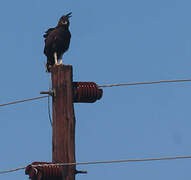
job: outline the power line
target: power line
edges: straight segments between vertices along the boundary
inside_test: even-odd
[[[98,87],[107,87],[122,86],[129,86],[140,85],[155,84],[164,83],[168,83],[183,82],[187,82],[191,81],[191,79],[180,79],[178,80],[167,80],[153,81],[138,82],[132,83],[124,83],[114,84],[102,85],[98,85]]]
[[[27,166],[23,166],[23,167],[16,168],[7,170],[4,170],[0,171],[0,174],[3,174],[13,172],[20,170],[26,169]]]
[[[168,157],[154,158],[150,158],[136,159],[132,159],[116,160],[100,161],[90,161],[84,162],[68,163],[63,163],[49,164],[45,164],[45,166],[49,166],[49,165],[56,166],[62,166],[79,165],[85,165],[102,164],[111,164],[116,163],[133,162],[137,162],[152,161],[156,161],[169,160],[186,159],[191,159],[191,156],[177,156],[173,157]],[[39,165],[33,165],[34,167],[37,166],[44,166],[43,164]]]
[[[46,164],[32,165],[30,165],[34,167],[51,166],[62,166],[79,165],[85,165],[102,164],[110,164],[117,163],[134,162],[138,162],[155,161],[163,161],[170,160],[187,159],[191,159],[191,156],[175,156],[173,157],[168,157],[152,158],[148,158],[136,159],[132,159],[116,160],[99,161],[91,161],[83,162],[67,163],[60,163]],[[8,173],[24,169],[28,166],[24,166],[22,167],[6,170],[0,171],[0,174]]]
[[[50,109],[50,97],[48,95],[48,113],[49,121],[52,127],[52,121]]]
[[[52,120],[51,116],[50,103],[50,96],[48,96],[48,113],[49,121],[52,127]],[[49,74],[48,75],[48,83],[49,81],[48,85],[49,93],[52,89],[51,78]],[[47,68],[46,64],[45,67]]]
[[[46,98],[50,95],[43,95],[45,96],[41,96],[27,99],[19,100],[13,101],[8,103],[2,104],[0,104],[0,108],[2,106],[7,106],[8,105],[20,103],[30,101],[37,100],[42,98]]]
[[[167,83],[183,82],[190,82],[191,80],[191,79],[179,79],[175,80],[169,80],[153,81],[138,82],[132,83],[126,83],[112,84],[102,85],[98,85],[98,87],[108,87],[123,86],[128,86],[143,85],[152,84]],[[37,100],[42,98],[46,98],[50,96],[49,95],[46,95],[42,96],[26,99],[13,101],[8,103],[2,104],[0,104],[0,108],[2,106],[6,106],[8,105],[20,103],[28,101]]]

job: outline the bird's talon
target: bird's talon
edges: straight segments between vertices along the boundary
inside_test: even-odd
[[[60,63],[58,64],[62,65],[63,64],[63,60],[60,60]]]
[[[57,53],[55,51],[54,55],[55,65],[58,65]]]

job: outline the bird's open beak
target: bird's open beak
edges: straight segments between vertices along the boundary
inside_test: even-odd
[[[64,16],[68,18],[72,17],[71,13],[72,15],[72,12],[69,13]]]

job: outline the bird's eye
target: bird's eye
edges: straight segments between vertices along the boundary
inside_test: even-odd
[[[67,24],[69,22],[65,21],[62,21],[62,24]]]

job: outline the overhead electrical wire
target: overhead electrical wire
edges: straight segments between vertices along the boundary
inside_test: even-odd
[[[124,83],[114,84],[102,85],[98,85],[98,87],[108,87],[123,86],[128,86],[143,85],[153,84],[166,83],[170,83],[183,82],[187,82],[191,81],[191,79],[178,79],[176,80],[167,80],[153,81],[138,82],[132,83]]]
[[[51,116],[50,103],[50,97],[48,95],[48,113],[49,121],[52,127],[52,120]]]
[[[51,117],[51,110],[50,110],[50,96],[48,96],[48,117],[49,117],[49,121],[52,127],[52,117]],[[49,93],[51,91],[52,88],[51,79],[50,75],[48,74],[48,81],[49,83],[48,84]],[[45,65],[46,66],[46,65]],[[47,68],[47,67],[46,68]]]
[[[116,160],[99,161],[91,161],[83,162],[67,163],[60,163],[46,164],[32,165],[30,165],[34,167],[51,166],[63,166],[80,165],[86,165],[105,164],[122,163],[134,162],[138,162],[155,161],[163,161],[170,160],[187,159],[191,159],[191,156],[172,156],[170,157],[151,158],[147,158],[137,159],[132,159]],[[28,166],[22,166],[24,167],[14,168],[15,169],[4,170],[0,171],[0,174],[8,173],[16,171],[25,169]]]
[[[2,106],[12,105],[13,104],[21,103],[29,101],[38,100],[39,99],[46,98],[50,95],[42,95],[44,96],[40,96],[26,99],[18,100],[13,101],[8,103],[0,104],[0,108]]]
[[[124,83],[114,84],[98,85],[98,87],[104,87],[102,88],[108,87],[123,86],[129,86],[144,85],[154,84],[167,83],[171,83],[186,82],[191,82],[191,79],[177,79],[175,80],[168,80],[152,81],[139,82],[129,83]],[[45,98],[49,97],[49,95],[46,95],[42,96],[26,99],[13,101],[8,103],[0,104],[0,107],[9,105],[13,104],[22,103],[28,101],[39,100],[37,99]]]
[[[153,158],[133,159],[117,160],[99,161],[80,162],[72,163],[61,163],[51,164],[47,164],[31,165],[34,166],[51,166],[49,165],[56,166],[60,166],[79,165],[83,165],[100,164],[104,164],[119,163],[130,162],[134,162],[153,161],[159,161],[168,160],[187,159],[191,159],[191,156],[177,156],[173,157],[169,157]],[[170,80],[152,81],[139,82],[131,83],[126,83],[112,84],[102,85],[98,85],[98,87],[104,87],[102,88],[109,87],[122,86],[126,86],[145,85],[152,84],[167,83],[186,82],[190,82],[191,80],[191,79],[179,79],[175,80]],[[2,104],[0,104],[0,107],[9,105],[13,104],[22,103],[24,102],[36,100],[49,97],[51,95],[42,95],[44,96],[40,96],[26,99],[18,100]],[[28,166],[24,166],[22,167],[6,170],[4,170],[0,171],[0,174],[8,173],[24,169]],[[49,115],[50,117],[50,108],[49,110]],[[49,103],[49,98],[48,100],[48,105]],[[49,117],[50,119],[51,122],[51,118]]]

